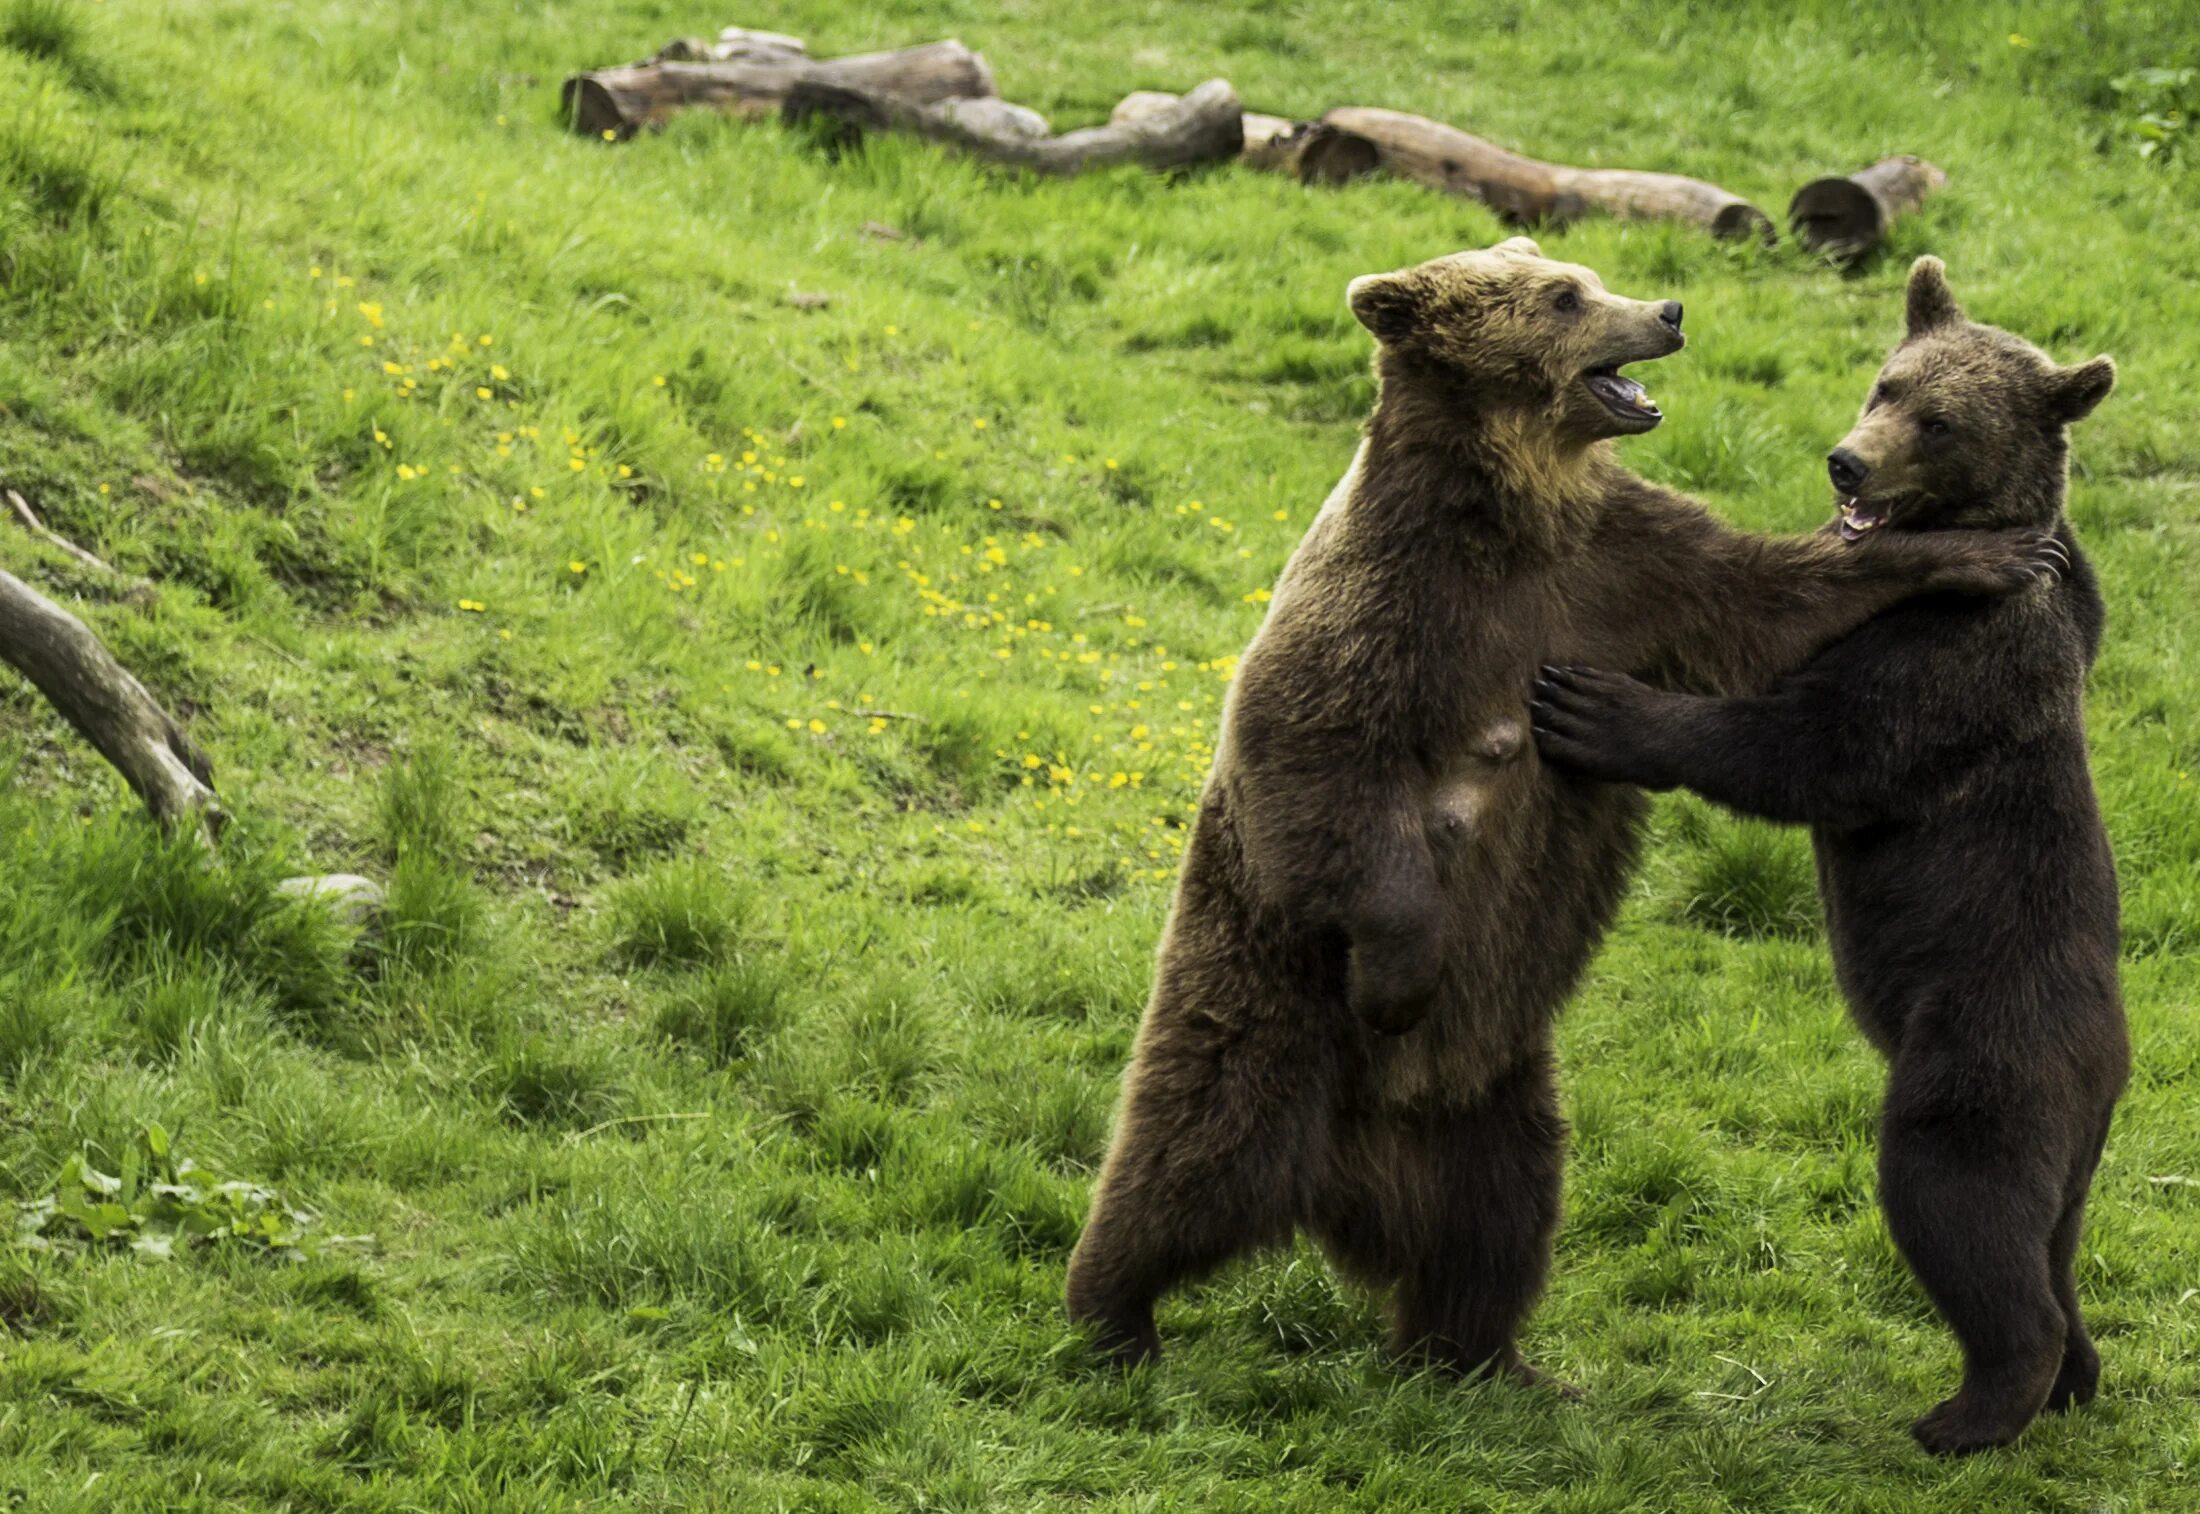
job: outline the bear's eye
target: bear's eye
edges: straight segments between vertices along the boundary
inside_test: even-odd
[[[1572,288],[1567,288],[1560,291],[1553,301],[1553,308],[1562,313],[1573,313],[1581,308],[1581,300],[1578,292]]]
[[[1868,394],[1865,408],[1867,412],[1875,410],[1885,403],[1886,397],[1884,386],[1875,385]]]
[[[1949,425],[1944,419],[1937,417],[1926,417],[1919,423],[1925,435],[1937,438],[1947,435],[1950,429]]]

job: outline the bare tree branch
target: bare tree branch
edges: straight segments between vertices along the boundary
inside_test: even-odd
[[[125,584],[133,595],[149,592],[152,587],[148,581],[119,571],[94,554],[46,526],[21,494],[12,488],[4,491],[16,517],[26,528],[82,565],[114,578]]]

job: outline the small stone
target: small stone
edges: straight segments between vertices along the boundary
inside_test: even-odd
[[[381,885],[361,875],[331,874],[298,877],[284,880],[277,885],[278,891],[288,897],[312,900],[322,904],[344,924],[362,927],[369,925],[381,914],[386,902],[385,892]]]

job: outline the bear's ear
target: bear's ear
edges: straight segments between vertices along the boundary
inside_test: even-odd
[[[1963,314],[1946,284],[1944,263],[1938,258],[1927,254],[1914,261],[1908,280],[1906,308],[1908,335],[1913,338],[1963,319]]]
[[[1513,237],[1494,245],[1491,251],[1539,258],[1543,256],[1539,245],[1529,237],[1523,235]]]
[[[1421,288],[1408,272],[1360,276],[1350,282],[1347,292],[1348,304],[1355,317],[1382,342],[1393,343],[1409,337],[1421,324],[1423,302]]]
[[[2071,424],[2088,416],[2111,391],[2116,379],[2116,366],[2112,358],[2102,355],[2084,363],[2056,369],[2049,378],[2049,403],[2054,418],[2062,424]]]

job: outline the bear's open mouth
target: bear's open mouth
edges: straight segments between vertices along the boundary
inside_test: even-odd
[[[1620,373],[1617,365],[1587,370],[1584,376],[1584,384],[1614,415],[1633,429],[1646,430],[1653,428],[1662,420],[1662,412],[1650,399],[1644,385]]]
[[[1852,496],[1838,500],[1840,534],[1845,541],[1856,541],[1869,532],[1886,524],[1889,512],[1888,507],[1882,504],[1870,505]]]

